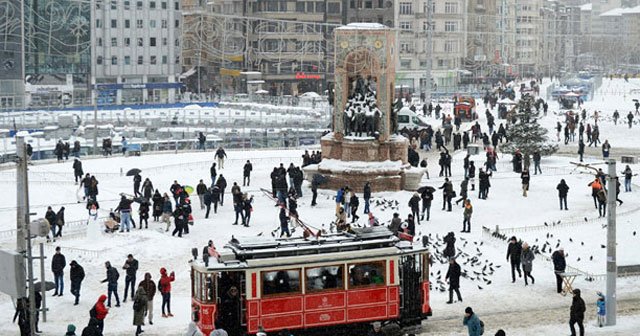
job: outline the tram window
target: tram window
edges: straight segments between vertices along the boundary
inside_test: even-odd
[[[300,285],[300,268],[295,270],[283,270],[262,272],[262,291],[263,295],[281,294],[290,293],[300,293],[301,290]]]
[[[350,288],[362,286],[380,286],[385,285],[385,280],[386,270],[384,261],[379,261],[375,262],[371,262],[352,264],[349,265],[349,282]]]
[[[195,299],[201,302],[206,303],[215,302],[216,298],[215,286],[216,284],[215,274],[210,274],[197,272],[193,272],[193,286],[192,291]]]
[[[306,276],[305,282],[307,291],[316,291],[334,289],[344,289],[343,278],[343,266],[323,266],[325,267],[308,268],[305,270]]]

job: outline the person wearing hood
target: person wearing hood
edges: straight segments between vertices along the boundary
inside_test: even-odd
[[[67,333],[66,331],[65,336],[76,336],[76,332],[75,334],[76,329],[75,325],[71,324],[70,323],[67,327]]]
[[[99,323],[97,319],[95,318],[90,318],[90,320],[88,324],[83,330],[81,336],[103,336],[102,332],[99,327]]]
[[[100,334],[102,334],[104,329],[104,321],[106,317],[109,312],[109,310],[104,304],[107,299],[106,295],[102,294],[94,306],[95,310],[95,317],[92,316],[92,318],[95,318]],[[90,324],[91,326],[91,321]],[[83,333],[84,335],[84,330]]]
[[[76,186],[78,183],[78,181],[82,180],[83,176],[84,175],[81,161],[76,158],[74,161],[73,166],[75,182]]]
[[[149,325],[153,325],[153,301],[157,288],[155,283],[152,279],[152,275],[148,272],[144,276],[144,280],[139,283],[138,287],[145,289],[147,299],[146,308]]]
[[[483,332],[480,320],[474,312],[470,306],[465,309],[465,315],[463,319],[463,325],[467,326],[468,330],[468,336],[482,336]]]
[[[586,309],[584,300],[581,297],[581,293],[580,289],[573,289],[573,295],[572,304],[570,308],[570,319],[569,323],[572,336],[576,336],[575,324],[577,323],[579,328],[580,336],[584,336],[584,328],[583,323],[584,317],[584,313]]]
[[[152,213],[154,222],[158,222],[159,221],[163,211],[164,199],[160,193],[158,189],[156,189],[154,194],[153,195],[152,199],[153,207]]]
[[[170,275],[167,275],[167,271],[164,267],[160,269],[161,278],[158,282],[158,289],[162,296],[162,317],[173,317],[170,306],[171,292],[171,284],[175,279],[175,273],[171,271]],[[167,312],[165,315],[165,306]]]
[[[143,332],[142,327],[144,324],[144,316],[146,315],[147,307],[147,301],[148,301],[146,292],[143,287],[138,287],[137,292],[136,290],[133,306],[133,312],[134,310],[133,319],[133,323],[136,327],[136,336],[137,336]]]
[[[74,305],[79,305],[79,300],[82,280],[85,278],[85,273],[83,267],[78,264],[75,260],[72,260],[70,264],[70,269],[71,291],[70,289],[71,294],[75,296],[75,300]]]

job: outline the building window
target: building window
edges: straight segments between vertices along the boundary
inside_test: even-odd
[[[103,43],[102,38],[97,38],[97,39],[96,43],[98,47],[102,47],[103,45]]]
[[[420,68],[426,68],[427,66],[427,61],[421,61],[419,62]]]
[[[96,19],[96,28],[102,28],[102,21],[100,19]]]
[[[166,38],[162,38],[162,46],[167,46],[168,42],[168,39]]]
[[[399,7],[399,14],[402,15],[411,15],[413,14],[412,3],[410,2],[400,2]]]
[[[150,64],[152,65],[156,65],[157,63],[157,56],[150,56]]]
[[[167,8],[167,2],[161,2],[161,9],[166,10]]]
[[[125,28],[128,28],[126,29],[130,28],[130,20],[127,19],[124,21],[125,25],[124,23]]]
[[[401,21],[399,27],[403,30],[412,30],[412,23],[408,21]]]
[[[111,10],[116,10],[117,8],[117,0],[111,0],[110,2],[110,6]]]
[[[176,56],[175,59],[175,64],[180,64],[180,56]]]
[[[103,57],[101,56],[97,56],[96,62],[98,65],[102,65],[103,61]]]
[[[137,20],[136,21],[136,26],[138,29],[142,29],[143,27],[143,20],[139,19]]]
[[[384,8],[384,0],[378,0],[378,7],[376,8]]]
[[[356,4],[355,1],[356,0],[350,0],[350,6],[349,4],[350,9],[355,9]]]
[[[406,42],[402,42],[400,45],[400,51],[403,53],[407,53],[411,52],[411,47],[410,43]]]
[[[168,25],[167,22],[167,20],[163,20],[165,19],[161,20],[161,28],[162,28],[166,29]]]
[[[174,9],[176,10],[180,10],[180,4],[179,2],[175,2],[174,5]]]
[[[432,14],[436,12],[435,0],[431,3],[432,5],[430,9],[429,10],[428,2],[425,2],[423,6],[423,10],[425,14],[432,13]]]
[[[180,26],[180,20],[175,20],[174,26],[175,28],[179,28]]]
[[[150,5],[150,9],[156,9],[156,2],[154,1],[152,1],[148,4]]]
[[[365,0],[364,3],[364,8],[369,9],[373,8],[373,1],[371,0]]]
[[[129,47],[130,45],[130,38],[124,38],[124,45],[125,47]]]
[[[458,12],[458,3],[452,2],[446,2],[445,5],[445,13],[448,14],[457,14]]]
[[[112,39],[111,37],[111,47],[117,47],[117,38],[113,37]]]
[[[124,9],[126,10],[130,10],[130,1],[124,1]]]
[[[165,55],[163,55],[162,58],[162,64],[167,64],[168,62],[168,57]]]
[[[305,12],[305,2],[301,1],[296,1],[296,12],[301,12],[301,13]]]
[[[445,24],[445,32],[453,32],[457,31],[457,23],[453,21],[446,21]]]
[[[180,41],[179,39],[175,39],[174,44],[174,46],[179,47],[180,45]]]
[[[318,13],[324,13],[325,11],[325,3],[323,2],[316,2],[315,11]]]
[[[113,65],[117,65],[117,56],[112,56],[111,59],[111,64]]]
[[[458,51],[458,45],[457,41],[453,41],[449,40],[450,41],[445,41],[444,46],[444,52],[451,53],[457,53]]]
[[[150,20],[149,23],[149,27],[151,28],[155,28],[156,26],[156,20]]]
[[[124,64],[126,65],[130,65],[130,60],[131,62],[130,56],[124,56]]]
[[[143,2],[141,1],[137,1],[136,4],[136,9],[138,10],[142,10],[143,8]]]
[[[117,28],[117,21],[116,19],[112,19],[111,22],[111,28]]]
[[[335,14],[340,13],[340,3],[333,2],[329,2],[331,3],[328,3],[328,13]]]
[[[149,45],[150,43],[150,47],[156,47],[156,39],[155,37],[151,37],[150,40]]]
[[[137,60],[137,64],[139,65],[143,65],[143,56],[138,56]]]
[[[137,46],[139,47],[143,47],[143,38],[139,37],[138,39],[137,37]]]

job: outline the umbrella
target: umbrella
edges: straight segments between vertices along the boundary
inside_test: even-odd
[[[193,193],[194,189],[192,186],[185,185],[183,188],[187,193],[187,194],[191,195]]]
[[[126,176],[134,176],[141,173],[141,170],[137,168],[132,168],[134,169],[130,169],[126,174]]]
[[[418,194],[419,193],[422,193],[428,190],[432,192],[434,192],[437,190],[433,187],[429,186],[423,186],[417,189]]]
[[[55,286],[54,282],[49,281],[45,281],[45,290],[48,291],[52,290],[56,287]],[[41,282],[39,281],[35,283],[34,284],[34,289],[37,291],[39,291],[41,287]]]

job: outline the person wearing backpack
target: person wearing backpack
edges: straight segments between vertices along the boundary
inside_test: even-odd
[[[107,299],[106,295],[102,294],[97,301],[90,311],[90,316],[91,320],[95,319],[96,321],[96,325],[102,335],[104,328],[104,320],[109,312],[109,309],[103,304]],[[90,321],[89,325],[91,326],[91,321]],[[84,336],[84,329],[83,334]]]
[[[133,323],[136,327],[136,336],[140,335],[143,331],[141,326],[144,325],[144,318],[146,314],[147,310],[147,301],[148,301],[146,292],[144,287],[138,287],[137,292],[136,290],[133,306],[134,315],[133,318]]]
[[[170,307],[171,291],[171,282],[175,281],[175,276],[174,272],[171,272],[170,275],[167,275],[167,270],[164,268],[160,268],[161,278],[158,282],[158,289],[162,296],[162,317],[173,317]],[[165,315],[165,305],[167,309],[167,313]]]
[[[470,306],[465,309],[465,315],[463,319],[463,325],[467,326],[468,330],[468,336],[481,336],[484,332],[484,328],[483,323],[474,312]]]
[[[108,286],[108,300],[107,307],[111,307],[111,297],[114,293],[116,300],[116,307],[120,307],[120,300],[117,291],[118,284],[119,274],[116,268],[112,267],[109,261],[105,262],[106,272],[106,279],[102,280],[102,284],[103,283],[107,282]]]

